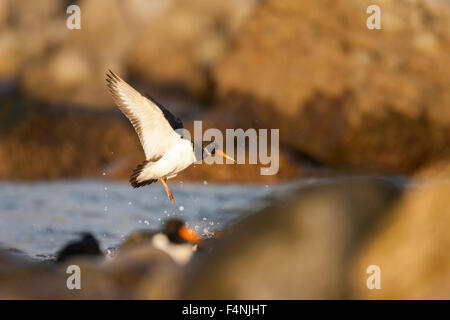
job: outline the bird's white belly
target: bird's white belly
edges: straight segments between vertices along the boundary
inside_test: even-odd
[[[145,179],[158,179],[162,177],[169,178],[174,177],[176,174],[190,166],[194,161],[194,154],[192,146],[190,141],[180,138],[178,142],[171,147],[159,160],[148,165],[143,171],[140,176]]]
[[[167,236],[161,233],[157,233],[159,234],[154,235],[152,239],[152,243],[154,247],[166,253],[178,264],[183,265],[189,262],[195,251],[196,247],[189,243],[177,244],[171,244]]]

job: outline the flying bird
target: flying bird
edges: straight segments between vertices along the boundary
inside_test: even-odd
[[[115,103],[132,124],[138,136],[145,154],[146,160],[137,166],[130,178],[131,185],[136,188],[160,181],[163,185],[170,201],[175,204],[173,195],[167,183],[167,179],[173,178],[180,172],[188,167],[196,161],[201,160],[216,153],[233,161],[235,160],[227,155],[212,141],[192,141],[184,138],[179,130],[184,128],[182,121],[154,99],[149,96],[144,96],[110,70],[106,74],[106,82]],[[203,150],[198,155],[193,150]]]

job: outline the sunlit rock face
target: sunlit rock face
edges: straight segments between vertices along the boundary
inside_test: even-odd
[[[377,171],[410,173],[425,163],[449,156],[450,94],[450,81],[448,75],[450,71],[450,7],[447,1],[354,1],[350,2],[285,0],[281,1],[267,1],[251,16],[238,36],[233,47],[215,67],[214,72],[219,93],[223,98],[223,106],[229,110],[234,106],[237,114],[246,119],[242,124],[255,127],[255,119],[259,120],[258,125],[284,128],[281,142],[312,155],[328,164]],[[374,4],[379,5],[381,12],[381,30],[370,30],[366,27],[367,7]]]
[[[398,197],[400,190],[395,184],[380,180],[349,180],[333,182],[297,190],[292,198],[277,206],[268,208],[242,221],[218,243],[211,254],[201,259],[189,275],[185,277],[187,283],[182,294],[182,298],[204,299],[208,297],[214,299],[336,299],[348,297],[347,269],[358,246],[378,220],[383,216]]]
[[[435,181],[407,192],[402,199],[395,207],[391,215],[380,224],[373,236],[361,247],[352,268],[349,268],[348,273],[354,292],[353,297],[367,299],[450,299],[450,256],[448,248],[450,244],[450,237],[448,231],[450,224],[450,201],[448,195],[450,191],[450,184],[447,180]],[[368,290],[366,286],[366,280],[369,276],[366,271],[368,265],[378,265],[380,269],[381,288],[377,290]]]
[[[9,0],[1,0],[0,5],[0,78],[17,78],[20,74],[20,84],[26,93],[39,98],[56,102],[84,105],[97,108],[112,108],[111,100],[104,88],[104,72],[110,68],[119,74],[130,73],[157,86],[178,86],[193,94],[204,95],[210,88],[210,77],[209,70],[226,49],[230,40],[255,7],[257,0],[214,2],[203,0],[167,0],[112,2],[106,0],[77,2],[81,12],[80,29],[70,29],[65,26],[70,16],[64,1],[44,0],[38,9],[32,1],[24,1],[19,4]]]

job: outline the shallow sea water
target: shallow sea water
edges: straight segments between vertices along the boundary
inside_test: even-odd
[[[165,220],[173,216],[179,216],[202,235],[207,236],[216,229],[220,229],[271,203],[288,185],[244,185],[170,182],[176,205],[172,205],[168,200],[163,187],[158,185],[135,189],[125,182],[81,180],[77,181],[37,182],[28,183],[0,182],[0,247],[18,249],[33,257],[50,258],[67,242],[79,237],[80,232],[92,232],[100,241],[103,249],[117,246],[131,232],[141,229],[159,229]]]
[[[309,186],[329,183],[344,179],[364,179],[369,177],[360,176],[341,178],[305,178],[281,184],[267,185],[188,183],[177,181],[169,182],[177,205],[171,204],[168,200],[163,186],[156,184],[150,186],[134,189],[127,183],[107,180],[73,180],[65,181],[21,183],[4,181],[0,183],[0,248],[19,250],[32,257],[43,259],[51,258],[69,241],[80,238],[80,232],[91,232],[100,242],[103,250],[114,249],[127,236],[134,231],[145,229],[158,230],[168,218],[177,216],[182,218],[202,236],[207,237],[216,229],[221,229],[289,195],[290,191]],[[410,185],[406,178],[384,176],[379,178],[393,182],[403,186]]]

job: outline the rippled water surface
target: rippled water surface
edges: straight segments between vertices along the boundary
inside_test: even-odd
[[[101,241],[103,248],[114,247],[133,231],[139,229],[158,229],[164,220],[173,215],[181,216],[200,233],[204,235],[229,224],[270,203],[270,199],[280,193],[284,187],[268,185],[249,186],[237,185],[200,184],[172,182],[171,186],[177,205],[173,205],[168,201],[163,187],[157,184],[149,187],[134,189],[124,182],[98,181],[65,181],[67,182],[0,183],[0,246],[22,250],[29,255],[42,257],[51,256],[68,241],[77,238],[80,232],[90,231]]]
[[[33,257],[50,258],[68,241],[79,238],[80,232],[92,232],[100,241],[103,249],[115,247],[133,231],[141,229],[158,229],[167,218],[180,215],[191,226],[204,236],[229,225],[289,194],[290,190],[312,185],[334,182],[343,178],[304,178],[292,182],[275,185],[260,185],[189,183],[171,181],[170,185],[177,205],[173,205],[168,201],[163,185],[156,184],[146,187],[134,189],[127,183],[104,180],[91,181],[87,180],[73,181],[20,183],[8,182],[0,182],[0,247],[18,249]],[[396,177],[378,177],[405,186],[408,180]],[[355,177],[350,179],[358,179],[366,177]]]

